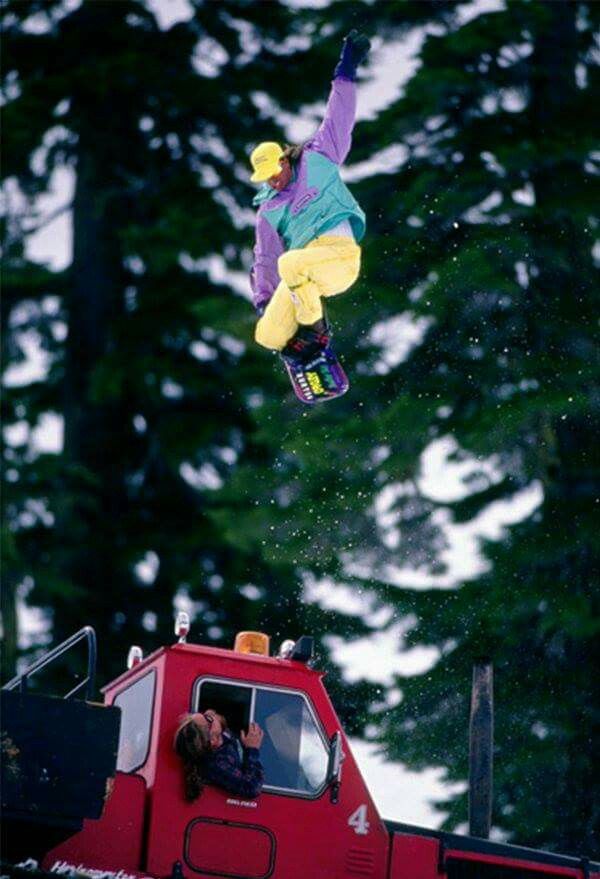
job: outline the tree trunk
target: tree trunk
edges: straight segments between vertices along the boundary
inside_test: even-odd
[[[114,539],[123,505],[123,488],[114,456],[123,429],[118,402],[107,401],[106,388],[97,389],[98,371],[111,350],[113,323],[122,311],[123,265],[118,233],[122,223],[122,207],[116,196],[120,146],[109,96],[101,100],[89,95],[83,82],[81,93],[74,92],[73,100],[74,117],[78,120],[77,176],[73,212],[73,258],[70,289],[66,306],[69,330],[67,339],[64,387],[64,447],[65,469],[64,502],[57,518],[57,539],[64,550],[64,572],[75,588],[85,595],[86,619],[79,619],[70,602],[64,602],[54,613],[54,639],[68,635],[73,628],[89,622],[102,630],[109,626],[115,610],[106,593],[114,583]],[[84,4],[79,13],[84,20],[82,27],[100,34],[112,9],[104,4]]]
[[[16,674],[16,666],[18,643],[18,624],[16,608],[16,597],[17,577],[5,573],[4,581],[0,595],[0,607],[2,619],[2,627],[3,631],[1,652],[2,656],[1,671],[3,683]]]

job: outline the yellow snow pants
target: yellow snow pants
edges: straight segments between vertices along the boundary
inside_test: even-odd
[[[281,350],[296,333],[299,325],[311,325],[323,317],[322,297],[334,296],[345,291],[357,280],[360,270],[361,249],[351,237],[322,235],[310,242],[305,248],[292,250],[285,253],[278,259],[278,269],[281,280],[256,327],[255,338],[260,345],[270,349]]]

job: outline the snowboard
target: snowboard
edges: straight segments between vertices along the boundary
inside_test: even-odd
[[[296,396],[302,403],[310,405],[334,399],[345,394],[349,387],[349,380],[334,351],[328,345],[307,362],[303,363],[292,357],[281,356]]]

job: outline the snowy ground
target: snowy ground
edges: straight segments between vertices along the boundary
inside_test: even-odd
[[[390,763],[377,754],[377,746],[358,739],[351,739],[350,744],[364,779],[383,818],[431,828],[438,828],[444,816],[433,810],[431,803],[437,799],[443,800],[449,796],[449,788],[440,782],[440,770],[428,769],[420,773],[411,772],[399,763]]]

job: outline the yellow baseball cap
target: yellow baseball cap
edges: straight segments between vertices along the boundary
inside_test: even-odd
[[[273,142],[263,142],[256,147],[251,154],[250,159],[254,172],[250,178],[251,182],[263,182],[276,175],[281,171],[280,160],[284,154],[282,147],[277,143]]]

